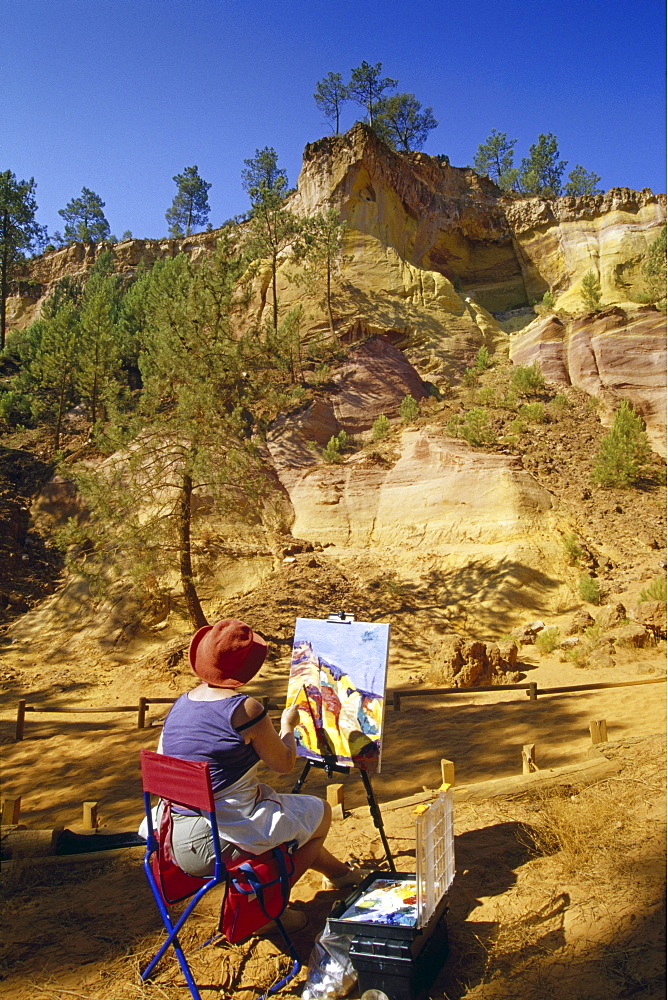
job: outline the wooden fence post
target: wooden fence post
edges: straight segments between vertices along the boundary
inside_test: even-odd
[[[344,819],[344,785],[339,783],[328,784],[326,791],[326,798],[332,810],[332,815],[334,819]]]
[[[529,685],[528,696],[530,701],[537,701],[538,686],[536,682],[530,682]]]
[[[441,759],[441,770],[442,784],[453,786],[455,785],[455,767],[454,762],[446,759]]]
[[[24,736],[25,720],[26,704],[26,700],[19,700],[17,710],[15,741],[21,741]]]
[[[535,744],[528,744],[523,746],[522,753],[522,773],[527,774],[532,773],[538,770],[535,760]]]
[[[399,712],[401,709],[401,697],[399,691],[394,691],[392,696],[393,702],[393,710]]]
[[[148,699],[143,696],[139,698],[138,709],[138,717],[137,728],[141,729],[145,728],[146,715],[148,710]]]
[[[591,720],[589,725],[592,744],[595,745],[608,741],[607,728],[607,724],[606,720]]]
[[[97,811],[98,805],[97,801],[83,801],[83,827],[87,830],[93,830],[97,829],[98,823],[98,816]]]
[[[1,821],[3,826],[18,825],[19,821],[21,802],[21,796],[14,799],[5,799],[2,803],[2,812]]]

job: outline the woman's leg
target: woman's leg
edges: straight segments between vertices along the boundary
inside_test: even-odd
[[[322,821],[309,840],[297,850],[293,856],[295,864],[294,882],[307,870],[312,869],[330,878],[337,878],[347,874],[350,870],[348,866],[334,857],[324,846],[324,842],[330,827],[332,815],[329,803],[323,801],[324,809]]]

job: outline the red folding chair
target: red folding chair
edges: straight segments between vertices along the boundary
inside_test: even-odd
[[[234,860],[225,864],[220,846],[209,767],[205,762],[183,760],[141,749],[140,756],[144,800],[148,829],[144,869],[167,933],[165,940],[141,974],[142,982],[147,980],[169,947],[173,947],[190,991],[194,1000],[202,1000],[177,935],[202,897],[217,885],[226,884],[219,929],[223,936],[234,943],[247,937],[269,920],[274,919],[293,961],[292,969],[283,979],[269,988],[260,1000],[264,1000],[288,983],[300,971],[301,963],[279,916],[287,905],[294,868],[290,855],[291,845],[284,845],[258,857],[236,850]],[[206,815],[211,825],[215,858],[213,875],[201,878],[189,875],[176,864],[171,848],[172,804],[199,811]],[[154,827],[150,795],[157,795],[164,803],[158,831]],[[192,897],[175,924],[171,918],[167,907]],[[215,934],[205,945],[217,938]]]

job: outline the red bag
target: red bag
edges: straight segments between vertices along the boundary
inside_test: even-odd
[[[150,862],[153,873],[165,902],[170,905],[180,901],[192,895],[212,879],[190,876],[180,868],[174,859],[171,840],[172,830],[172,820],[171,803],[163,799],[163,807],[158,830],[156,831],[157,849],[151,856]]]
[[[248,937],[269,921],[279,917],[287,905],[295,868],[292,854],[297,846],[296,840],[274,848],[260,855],[246,855],[246,859],[238,859],[233,866],[228,865],[228,879],[221,912],[220,931],[230,943],[236,943]]]

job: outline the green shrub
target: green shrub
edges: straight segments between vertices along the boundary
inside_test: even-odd
[[[32,400],[30,396],[20,391],[10,389],[0,393],[0,421],[15,427],[20,425],[25,426],[31,424],[33,419]]]
[[[336,436],[332,436],[328,442],[327,446],[323,449],[322,454],[323,459],[328,463],[335,464],[342,462],[342,453],[348,443],[348,436],[345,430],[341,430]]]
[[[489,352],[486,346],[482,345],[479,349],[476,355],[475,362],[475,368],[478,372],[482,372],[491,366],[491,361]]]
[[[560,415],[572,408],[573,404],[569,398],[564,393],[558,393],[550,402],[548,405],[553,414]]]
[[[599,605],[601,600],[601,592],[599,580],[591,576],[585,572],[580,577],[578,583],[579,594],[583,600],[593,604]]]
[[[544,655],[551,653],[558,647],[560,632],[558,627],[551,627],[542,630],[536,635],[535,644],[541,654]]]
[[[524,404],[519,407],[518,413],[520,418],[523,418],[529,421],[538,423],[546,420],[545,408],[541,402],[534,402],[532,403]]]
[[[646,291],[644,297],[649,302],[659,302],[666,299],[666,262],[667,230],[665,225],[662,232],[649,246],[642,267],[642,273],[645,279]]]
[[[555,304],[555,297],[551,291],[547,290],[544,294],[541,302],[541,306],[544,311],[553,311]]]
[[[317,365],[312,374],[311,379],[311,384],[315,386],[321,386],[326,384],[330,381],[331,373],[330,365],[325,362],[322,362]]]
[[[594,271],[590,270],[584,277],[582,281],[580,293],[583,303],[587,311],[594,312],[599,311],[601,304],[601,291],[600,280]]]
[[[667,599],[667,582],[665,576],[661,576],[652,581],[649,585],[640,592],[639,601],[660,601],[665,603]]]
[[[463,384],[468,388],[473,388],[477,383],[479,372],[476,368],[470,368],[466,368],[463,374],[462,379]]]
[[[419,405],[415,399],[410,395],[405,396],[400,405],[400,415],[403,423],[411,423],[419,415]]]
[[[372,429],[372,437],[375,442],[387,436],[390,429],[390,422],[385,414],[380,414],[378,418],[374,421]]]
[[[512,411],[517,410],[518,398],[517,391],[513,388],[509,388],[500,401],[500,406],[505,409]]]
[[[446,422],[444,429],[446,433],[454,437],[461,437],[461,429],[463,422],[463,418],[458,414],[453,414]]]
[[[511,387],[523,395],[534,395],[544,390],[545,386],[544,378],[541,369],[535,361],[530,366],[518,365],[513,371],[511,377]]]
[[[606,487],[629,487],[636,483],[646,472],[651,460],[651,448],[640,417],[633,410],[624,399],[614,417],[612,426],[608,434],[602,438],[597,459],[590,478],[593,483]]]
[[[496,390],[490,386],[484,386],[477,392],[477,401],[480,405],[487,406],[493,405],[496,400]]]
[[[480,446],[491,443],[494,439],[494,434],[489,424],[489,418],[486,412],[480,408],[474,408],[467,412],[461,425],[459,431],[460,436],[464,438],[470,444],[476,446]]]
[[[524,420],[523,420],[518,416],[508,423],[508,429],[512,434],[517,435],[525,433],[527,429],[527,426]]]
[[[571,533],[562,535],[562,542],[570,565],[576,565],[585,553],[578,543],[577,537],[575,533]]]

